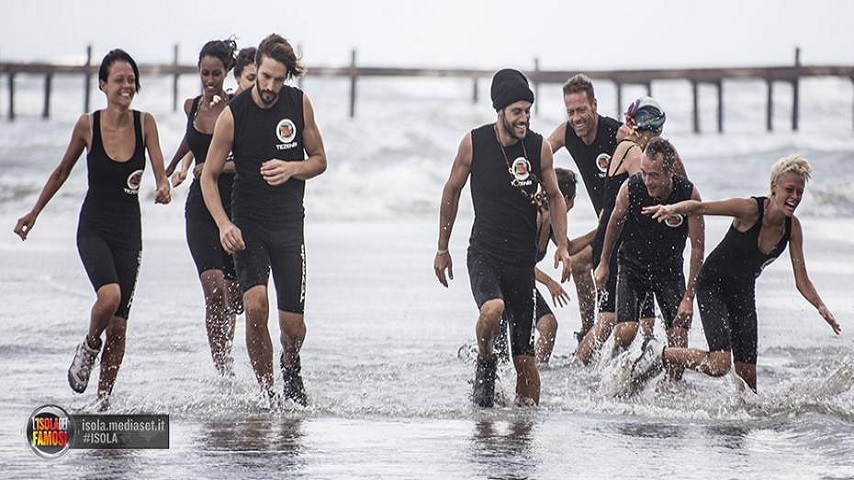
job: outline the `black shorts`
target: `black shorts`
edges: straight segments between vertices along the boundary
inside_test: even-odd
[[[79,255],[92,285],[96,293],[103,285],[118,284],[120,291],[120,304],[114,315],[127,320],[133,299],[141,261],[141,246],[139,242],[114,239],[95,228],[88,226],[81,222],[78,226],[76,239]]]
[[[652,275],[646,272],[639,272],[634,268],[621,263],[618,269],[616,289],[617,295],[616,323],[627,322],[638,322],[640,306],[644,301],[651,301],[651,297],[654,295],[662,314],[666,328],[671,329],[674,319],[685,293],[685,284],[684,275],[680,270],[666,275],[662,274]]]
[[[219,235],[219,229],[213,221],[208,219],[186,218],[186,236],[189,249],[199,275],[205,271],[214,269],[222,271],[226,279],[233,280],[237,279],[233,256],[227,253],[222,247]]]
[[[599,313],[616,313],[616,300],[618,265],[618,253],[616,247],[612,252],[609,262],[609,276],[604,290],[597,290],[597,304]],[[655,318],[655,307],[653,295],[641,295],[640,317],[637,319],[650,318]]]
[[[469,248],[468,253],[467,264],[473,296],[479,310],[488,301],[494,299],[502,299],[505,305],[504,316],[508,321],[510,329],[510,342],[512,355],[521,355],[534,356],[534,323],[535,303],[534,270],[533,266],[523,266],[509,265],[502,261],[485,253]]]
[[[542,318],[547,315],[554,315],[545,298],[540,293],[539,289],[535,289],[535,325]]]
[[[301,220],[288,227],[269,229],[254,223],[245,221],[239,222],[235,218],[235,223],[241,231],[246,248],[234,254],[238,282],[244,292],[255,286],[262,285],[267,286],[271,270],[277,297],[277,308],[281,311],[300,314],[304,313],[306,268],[303,232],[303,224]]]
[[[701,281],[697,282],[697,294],[699,309],[705,335],[710,352],[721,351],[732,351],[734,362],[755,365],[757,361],[758,336],[757,329],[757,315],[755,305],[755,281],[732,282],[728,280]]]

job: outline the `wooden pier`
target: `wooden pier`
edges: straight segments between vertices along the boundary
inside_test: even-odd
[[[782,66],[716,68],[636,69],[630,70],[583,70],[592,80],[611,82],[616,86],[616,111],[623,111],[623,87],[641,85],[652,96],[654,81],[682,80],[690,83],[693,101],[692,120],[694,132],[700,132],[699,85],[711,85],[716,89],[717,103],[717,132],[724,131],[724,81],[751,79],[765,82],[767,91],[766,108],[766,130],[773,131],[773,90],[775,83],[789,83],[792,88],[792,108],[791,129],[799,129],[800,99],[799,82],[806,77],[841,77],[850,79],[854,87],[854,66],[820,65],[801,65],[800,49],[796,48],[794,65]],[[350,65],[337,67],[308,65],[308,77],[340,77],[349,79],[349,116],[356,116],[357,89],[359,79],[370,77],[423,77],[467,79],[472,82],[472,100],[477,103],[479,95],[478,81],[491,78],[495,70],[475,69],[407,68],[358,66],[357,51],[352,50]],[[92,64],[92,49],[90,45],[86,52],[86,63],[81,65],[65,65],[29,62],[0,62],[0,75],[6,75],[8,84],[8,119],[15,120],[15,78],[22,74],[44,76],[44,98],[42,118],[49,118],[52,83],[54,75],[81,75],[84,82],[84,112],[90,111],[91,78],[96,75],[98,66]],[[178,61],[179,48],[176,44],[173,49],[173,60],[169,63],[139,65],[141,75],[168,75],[173,77],[173,111],[179,108],[178,80],[181,75],[198,74],[196,65],[181,65]],[[534,69],[525,72],[537,94],[541,84],[561,84],[580,70],[540,70],[539,59],[534,59]],[[854,127],[854,112],[851,121]]]

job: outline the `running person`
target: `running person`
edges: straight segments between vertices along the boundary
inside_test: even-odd
[[[537,192],[541,181],[548,196],[550,219],[557,245],[554,264],[563,263],[563,281],[568,275],[570,267],[566,236],[566,205],[558,187],[553,167],[551,150],[540,135],[529,130],[530,109],[535,98],[522,72],[503,68],[492,77],[491,96],[498,121],[472,130],[461,141],[449,178],[444,187],[441,203],[438,248],[434,261],[434,271],[440,283],[447,287],[449,277],[453,280],[452,259],[447,246],[456,217],[461,190],[471,174],[471,192],[475,215],[469,246],[467,263],[473,295],[479,309],[476,331],[478,355],[473,392],[473,404],[482,407],[493,407],[496,364],[493,346],[504,310],[511,314],[511,349],[517,374],[516,393],[519,404],[539,403],[540,383],[534,355],[533,332],[534,294],[534,269],[536,258],[537,210],[542,198]]]
[[[542,366],[548,365],[553,349],[559,322],[537,287],[535,301],[535,324],[538,335],[535,348],[537,363]],[[550,222],[548,209],[543,209],[538,213],[537,224],[538,228],[537,239],[537,264],[545,258],[549,241],[556,244]],[[570,170],[561,168],[554,168],[559,188],[567,206],[567,212],[573,208],[576,194],[577,180],[574,172]],[[563,306],[569,303],[569,297],[560,283],[535,266],[535,280],[547,288],[555,306]],[[595,229],[585,235],[574,239],[568,242],[568,251],[570,255],[574,255],[589,246],[595,233]],[[505,334],[504,324],[500,334]]]
[[[114,49],[105,56],[99,68],[99,88],[106,96],[108,107],[80,117],[75,125],[68,148],[43,188],[33,209],[17,221],[14,231],[25,241],[39,214],[64,183],[83,151],[87,150],[88,190],[80,212],[77,234],[77,246],[83,264],[97,297],[91,311],[88,334],[78,346],[68,372],[68,382],[76,393],[85,392],[94,362],[104,345],[96,404],[103,410],[109,409],[109,399],[124,355],[127,324],[140,264],[142,244],[138,195],[147,150],[156,180],[155,202],[164,204],[170,201],[169,183],[164,171],[156,123],[151,114],[130,109],[132,100],[140,88],[139,71],[133,58],[121,49]],[[106,330],[106,338],[103,342],[101,336]]]
[[[618,268],[616,290],[616,326],[614,330],[615,344],[621,348],[627,348],[637,335],[639,311],[643,298],[653,292],[663,316],[669,345],[685,347],[692,317],[695,281],[703,260],[704,224],[701,216],[675,215],[660,223],[643,214],[642,207],[660,204],[671,204],[690,199],[699,200],[700,194],[690,181],[675,174],[676,152],[670,142],[659,137],[651,140],[647,145],[641,160],[641,172],[632,176],[621,186],[607,229],[600,261],[595,274],[596,283],[600,289],[605,287],[610,270],[609,257],[622,233],[622,240],[618,253]],[[683,252],[688,236],[691,240],[691,255],[687,288],[683,271]],[[680,369],[670,370],[671,378],[678,379],[682,373]]]
[[[242,312],[242,305],[237,284],[233,257],[222,249],[216,224],[205,206],[198,177],[210,145],[216,120],[225,107],[227,96],[223,88],[225,78],[235,62],[236,43],[231,39],[209,41],[202,48],[199,55],[198,65],[203,94],[186,100],[184,106],[187,122],[184,137],[167,169],[167,174],[171,173],[178,161],[189,151],[196,160],[195,177],[188,192],[185,210],[187,242],[199,276],[205,304],[205,322],[208,340],[214,365],[218,373],[223,376],[233,376],[233,358],[231,353],[237,314]],[[223,174],[218,177],[218,188],[226,211],[230,216],[231,204],[231,193],[234,177],[234,162],[227,162]],[[182,167],[182,177],[186,176],[188,165]]]
[[[239,50],[236,57],[233,73],[238,88],[234,93],[235,96],[241,92],[250,89],[255,83],[257,75],[257,69],[255,63],[255,57],[257,50],[255,47],[247,47]]]
[[[664,348],[663,353],[664,364],[690,368],[711,376],[724,376],[731,368],[731,358],[735,363],[735,372],[753,391],[757,390],[756,371],[758,337],[755,298],[755,284],[763,269],[776,259],[788,246],[798,291],[809,301],[837,335],[841,333],[841,328],[819,295],[808,276],[803,253],[803,236],[801,224],[794,212],[801,200],[812,170],[807,160],[797,155],[780,158],[771,168],[770,197],[733,198],[728,200],[703,202],[691,200],[669,205],[658,205],[644,208],[644,213],[661,222],[674,215],[721,215],[733,217],[733,222],[722,241],[707,258],[697,279],[697,293],[700,314],[709,350],[678,348]],[[655,359],[659,352],[651,352]]]
[[[658,102],[650,97],[643,97],[636,100],[630,105],[625,114],[627,133],[614,150],[613,160],[609,158],[603,182],[603,202],[595,238],[592,245],[593,267],[599,266],[606,229],[621,186],[629,177],[639,172],[642,153],[649,141],[661,135],[667,117]],[[620,240],[618,237],[609,259],[609,274],[605,288],[598,291],[598,317],[593,329],[587,333],[580,343],[575,355],[576,363],[587,364],[592,356],[609,336],[616,322],[615,308],[617,270],[617,253]],[[645,294],[642,301],[640,313],[642,330],[645,336],[652,335],[655,312],[653,298]],[[684,168],[677,154],[676,172],[684,177]]]
[[[290,44],[279,35],[273,34],[262,40],[256,53],[257,78],[254,86],[233,99],[218,119],[201,178],[202,193],[206,204],[219,229],[222,246],[227,252],[234,253],[239,283],[244,292],[247,347],[256,378],[263,390],[275,401],[273,367],[273,348],[268,326],[269,301],[267,287],[271,270],[275,284],[282,351],[280,361],[284,383],[284,397],[302,405],[308,404],[301,374],[300,349],[305,337],[304,304],[305,296],[304,197],[305,181],[323,173],[327,166],[326,154],[310,100],[301,90],[284,84],[286,80],[303,74],[304,70]],[[233,153],[236,174],[232,196],[233,220],[226,214],[216,181],[223,170],[229,152]]]
[[[621,124],[618,120],[600,115],[597,111],[598,105],[591,80],[585,74],[576,74],[562,86],[564,102],[568,119],[557,127],[547,139],[554,153],[564,146],[572,157],[583,181],[596,215],[600,215],[604,205],[603,191],[604,185],[603,181],[611,158],[616,148]],[[592,248],[585,248],[572,257],[572,277],[576,286],[581,322],[581,329],[575,333],[577,340],[581,341],[594,324],[595,316],[596,291],[592,278],[593,263]]]

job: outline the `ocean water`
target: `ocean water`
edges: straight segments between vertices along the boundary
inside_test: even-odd
[[[764,84],[744,81],[725,84],[725,134],[714,133],[714,91],[701,89],[702,135],[691,134],[690,85],[674,82],[655,83],[652,89],[669,114],[665,134],[680,150],[692,179],[705,199],[766,193],[769,167],[781,155],[799,151],[813,162],[814,174],[798,212],[804,226],[806,260],[812,280],[844,328],[838,338],[797,291],[786,253],[759,279],[759,395],[744,392],[734,377],[712,379],[689,371],[677,385],[654,380],[634,397],[614,398],[606,360],[585,369],[569,366],[578,318],[576,302],[556,311],[560,325],[553,364],[542,372],[542,404],[533,410],[507,406],[484,412],[469,405],[473,364],[460,350],[473,342],[476,312],[463,262],[473,209],[466,190],[451,243],[456,278],[447,290],[433,276],[439,197],[459,141],[468,129],[495,119],[486,98],[472,105],[470,83],[450,80],[368,80],[360,83],[357,118],[347,118],[347,82],[306,79],[329,157],[329,171],[308,183],[306,232],[308,261],[307,336],[301,359],[310,403],[306,409],[270,412],[259,398],[243,340],[244,327],[240,318],[235,342],[236,378],[227,382],[216,378],[205,338],[201,290],[184,240],[183,213],[186,185],[175,189],[171,206],[154,206],[151,174],[147,171],[141,193],[144,239],[143,263],[128,330],[127,350],[114,393],[113,412],[170,414],[171,433],[169,450],[74,450],[49,463],[30,453],[22,434],[30,411],[49,402],[73,412],[87,412],[95,393],[72,394],[64,376],[74,348],[85,332],[93,295],[75,250],[74,233],[86,182],[85,166],[77,165],[66,184],[41,215],[29,239],[23,243],[10,232],[17,218],[28,210],[64,150],[82,104],[81,80],[56,78],[52,120],[41,121],[41,79],[20,77],[16,85],[17,121],[0,120],[0,222],[8,233],[0,236],[0,372],[7,387],[0,389],[0,471],[4,478],[176,478],[194,475],[206,478],[648,478],[666,475],[678,478],[854,478],[854,350],[850,286],[854,281],[854,139],[851,82],[823,79],[802,82],[800,131],[789,129],[790,89],[775,88],[775,133],[765,133]],[[185,119],[171,110],[169,79],[146,79],[134,106],[155,113],[167,161],[180,139]],[[563,118],[559,86],[542,86],[532,128],[547,135]],[[583,188],[569,219],[571,233],[583,233],[596,222]],[[597,89],[601,113],[615,115],[613,87],[603,82]],[[720,241],[728,221],[708,218],[707,253]],[[513,371],[503,367],[499,390],[512,396]],[[688,343],[706,346],[698,318]],[[180,82],[185,97],[195,92],[195,77]],[[556,153],[557,166],[574,167],[566,151]],[[0,110],[6,111],[6,83],[0,81]],[[93,108],[104,104],[100,93],[93,91]],[[625,89],[625,101],[644,92]]]

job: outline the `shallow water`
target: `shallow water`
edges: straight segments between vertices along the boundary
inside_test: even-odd
[[[236,377],[229,382],[216,378],[204,334],[201,291],[184,241],[183,189],[176,190],[173,206],[154,206],[150,193],[143,194],[144,238],[143,266],[128,329],[127,351],[114,393],[113,412],[170,414],[170,450],[72,451],[49,464],[29,452],[22,433],[29,413],[42,404],[55,403],[73,412],[87,411],[95,392],[73,395],[64,376],[75,345],[83,336],[93,295],[73,245],[76,219],[85,183],[85,168],[78,165],[65,187],[43,213],[25,244],[9,232],[16,218],[29,208],[66,142],[72,119],[0,123],[4,170],[0,177],[0,224],[9,229],[0,239],[0,371],[9,388],[0,390],[0,469],[4,478],[84,477],[99,478],[253,478],[277,476],[292,478],[646,478],[667,475],[679,478],[854,478],[854,353],[850,321],[854,313],[849,287],[854,281],[854,220],[851,200],[853,138],[845,127],[799,134],[735,133],[695,136],[675,128],[674,138],[704,198],[764,193],[770,162],[793,149],[806,151],[817,169],[799,213],[804,226],[806,260],[813,281],[843,326],[844,335],[836,338],[811,306],[797,294],[787,253],[765,271],[758,285],[759,332],[759,396],[743,392],[734,378],[711,379],[689,371],[678,385],[654,380],[633,398],[608,396],[607,361],[584,369],[569,366],[578,319],[576,304],[555,311],[561,324],[552,366],[542,371],[542,400],[539,409],[501,407],[489,412],[473,409],[469,400],[474,365],[457,352],[473,342],[475,312],[464,264],[472,211],[465,195],[451,243],[456,278],[447,290],[433,276],[438,200],[460,134],[488,116],[488,109],[421,99],[393,104],[400,116],[396,124],[386,116],[371,128],[344,118],[325,100],[316,102],[330,156],[330,171],[309,183],[307,195],[308,335],[301,356],[310,403],[307,409],[270,412],[257,390],[238,323],[235,347]],[[158,115],[165,152],[181,131],[179,117],[164,111]],[[581,233],[595,221],[583,195],[570,217],[570,230]],[[712,251],[728,225],[723,219],[707,219],[707,252]],[[498,390],[512,398],[513,373],[505,365]],[[545,133],[558,121],[545,112],[532,123]],[[688,337],[691,345],[706,345],[698,320]],[[568,167],[569,157],[560,151],[557,164]],[[440,123],[425,130],[424,116]],[[748,116],[749,105],[733,117]],[[142,190],[152,186],[148,172]]]

